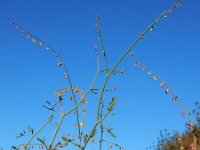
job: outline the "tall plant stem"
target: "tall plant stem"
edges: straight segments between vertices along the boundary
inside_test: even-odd
[[[107,75],[103,85],[102,90],[100,94],[100,97],[98,103],[97,111],[96,115],[96,119],[97,121],[99,120],[100,106],[102,100],[103,94],[105,92],[103,92],[105,88],[109,78],[111,74],[118,66],[124,59],[127,55],[140,40],[143,39],[145,34],[156,24],[163,18],[165,18],[166,15],[170,13],[172,13],[173,10],[180,5],[181,7],[181,4],[177,5],[178,4],[174,4],[172,8],[167,11],[165,11],[152,23],[141,33],[140,34],[138,37],[130,46],[121,57],[116,63],[112,69],[111,69]]]

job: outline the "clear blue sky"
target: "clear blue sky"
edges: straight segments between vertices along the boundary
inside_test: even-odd
[[[11,26],[11,21],[15,21],[19,24],[51,45],[57,48],[67,65],[74,85],[86,90],[96,70],[95,56],[93,48],[93,43],[98,43],[95,25],[95,17],[97,13],[100,16],[109,65],[111,67],[141,32],[158,16],[175,2],[174,0],[150,0],[126,0],[122,1],[118,0],[90,0],[86,1],[76,0],[71,1],[23,0],[1,0],[0,11],[0,79],[0,146],[7,150],[12,145],[18,144],[22,141],[14,137],[28,125],[32,125],[36,129],[48,116],[48,112],[41,107],[45,100],[52,100],[56,97],[52,94],[56,90],[66,86],[66,81],[63,77],[63,70],[57,67],[57,60],[52,54],[34,45],[29,41],[21,37],[20,33]],[[200,29],[200,2],[196,0],[191,1],[185,0],[182,8],[177,10],[153,28],[153,32],[147,34],[144,39],[134,48],[136,58],[150,68],[167,81],[191,111],[195,101],[199,101],[200,69],[200,51],[199,39]],[[181,107],[171,102],[170,96],[165,95],[163,91],[159,88],[159,82],[152,80],[138,69],[134,68],[128,56],[118,69],[127,69],[126,73],[120,76],[114,76],[108,86],[109,87],[115,86],[119,87],[117,91],[111,94],[118,96],[118,101],[116,107],[116,116],[108,119],[105,124],[111,124],[115,129],[114,131],[117,135],[117,139],[109,139],[124,146],[129,150],[135,149],[139,150],[151,145],[156,140],[160,130],[166,128],[170,131],[178,130],[183,131],[186,119],[181,117],[180,113]],[[95,121],[91,114],[95,111],[95,99],[91,96],[88,100],[88,113],[91,113],[87,119],[87,123]],[[73,119],[67,122],[68,125],[74,123]],[[94,146],[89,145],[88,149],[92,149]],[[70,130],[63,126],[64,130]],[[99,81],[97,85],[101,85]]]

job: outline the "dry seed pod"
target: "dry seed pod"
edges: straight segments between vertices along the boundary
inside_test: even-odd
[[[43,149],[43,145],[39,145],[39,148],[42,149]]]
[[[165,84],[163,81],[160,85],[161,89],[162,88],[166,85]]]
[[[73,99],[73,97],[70,97],[70,101],[74,100]]]
[[[32,42],[32,43],[36,43],[34,42],[36,41],[33,37]]]
[[[39,48],[40,47],[44,44],[40,41],[39,43],[38,43]]]
[[[193,129],[194,127],[193,123],[188,123],[190,124],[187,124],[189,129]]]
[[[82,92],[78,92],[78,93],[81,97],[83,94]]]
[[[50,47],[46,47],[47,50],[50,50]]]
[[[183,108],[181,111],[181,115],[182,117],[185,113],[185,110]]]
[[[84,122],[80,122],[80,123],[75,125],[76,127],[80,126],[78,127],[84,126],[87,124]]]
[[[147,74],[150,75],[153,73],[150,71],[148,71]]]
[[[59,61],[57,65],[59,66],[62,66],[63,64],[63,62],[61,61],[60,62]]]
[[[170,92],[170,88],[167,88],[165,91],[166,95],[167,94]]]
[[[83,98],[82,103],[86,105],[87,103],[86,99],[84,99]]]
[[[82,114],[83,113],[86,113],[86,109],[81,109]]]
[[[143,73],[144,72],[146,67],[144,65],[142,68]]]
[[[68,76],[68,74],[66,73],[64,73],[64,78],[67,78]]]
[[[154,75],[153,78],[154,80],[158,80],[158,77]]]
[[[78,92],[78,88],[73,88],[73,90],[75,93]]]
[[[178,97],[176,96],[177,97],[173,97],[172,100],[174,102],[178,102]]]
[[[151,26],[149,30],[151,33],[153,30],[153,26]]]
[[[92,139],[92,143],[95,143],[95,141],[96,140]]]

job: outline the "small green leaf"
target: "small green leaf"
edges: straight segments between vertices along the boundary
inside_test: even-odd
[[[41,138],[37,138],[38,141],[44,145],[45,145],[45,143],[44,138],[40,139]]]
[[[68,143],[69,141],[66,137],[62,137],[62,140],[65,142],[59,147],[64,147],[68,146]]]

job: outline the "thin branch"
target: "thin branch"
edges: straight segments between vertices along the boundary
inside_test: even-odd
[[[101,30],[99,17],[96,15],[96,25],[98,34],[98,38],[100,42],[101,46],[104,59],[105,64],[106,74],[108,73],[108,64],[106,56],[105,48],[103,39],[102,32]]]
[[[154,72],[142,64],[137,61],[133,58],[133,54],[131,54],[131,59],[135,65],[143,69],[143,71],[145,70],[148,72],[146,73],[151,73],[153,76],[154,80],[160,80],[161,82],[161,86],[162,86],[161,88],[165,86],[167,87],[168,90],[169,88],[169,92],[173,95],[173,99],[171,100],[177,100],[174,102],[178,102],[181,106],[186,114],[190,122],[190,123],[194,124],[192,119],[188,110],[180,98],[178,98],[178,97],[175,93],[174,91],[165,80],[164,80]]]

